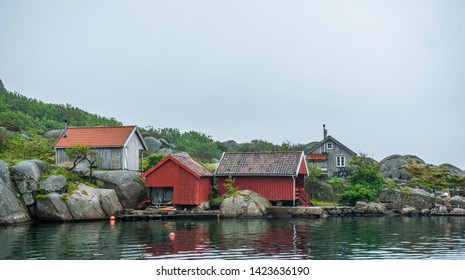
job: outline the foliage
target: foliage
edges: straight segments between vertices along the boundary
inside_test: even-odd
[[[465,187],[465,177],[457,175],[450,174],[447,168],[443,166],[436,166],[420,164],[413,164],[413,165],[404,166],[408,172],[414,176],[410,181],[411,184],[415,186],[419,186],[421,185],[427,188],[438,190],[442,190],[447,188],[454,189],[460,187]]]
[[[144,161],[144,172],[146,171],[157,164],[158,163],[166,156],[165,154],[157,153],[152,153],[154,154],[150,154]]]
[[[373,201],[378,197],[379,191],[387,185],[383,176],[379,169],[379,164],[370,159],[363,156],[353,157],[350,163],[352,170],[352,174],[347,177],[347,187],[340,189],[338,195],[345,204],[354,205],[358,200]]]
[[[92,171],[95,163],[99,160],[99,156],[97,152],[89,147],[81,144],[77,144],[72,146],[65,149],[65,153],[67,157],[73,160],[73,166],[69,169],[73,170],[80,162],[86,161],[89,165],[90,170],[89,175],[90,173],[89,177],[92,178]]]
[[[20,133],[5,133],[0,131],[0,158],[9,164],[12,165],[24,160],[35,159],[42,160],[50,164],[55,163],[55,154],[52,148],[53,140],[47,139],[37,135],[31,136],[29,140],[25,139]]]
[[[312,199],[311,201],[314,206],[339,206],[339,203],[331,201],[324,201]]]
[[[233,179],[230,175],[225,181],[224,186],[228,191],[224,194],[219,197],[218,197],[213,200],[215,204],[218,204],[226,198],[234,196],[238,192],[238,188],[234,186],[235,179]]]
[[[322,172],[320,168],[314,164],[309,164],[308,166],[308,170],[309,174],[308,179],[309,180],[311,184],[318,184],[320,181],[320,177],[321,179]]]
[[[194,158],[200,159],[198,161],[209,162],[213,158],[219,158],[222,153],[218,147],[215,141],[209,136],[205,134],[194,131],[189,131],[182,134],[180,138],[176,144],[178,150],[185,151],[190,154]]]
[[[41,134],[52,129],[59,129],[63,128],[63,123],[66,119],[68,124],[74,126],[81,126],[104,125],[111,126],[120,125],[122,124],[113,118],[107,118],[92,114],[86,112],[69,104],[64,105],[52,104],[47,104],[35,99],[29,98],[15,92],[10,92],[6,90],[0,90],[0,125],[5,127],[12,131],[16,131],[24,133],[35,134]]]

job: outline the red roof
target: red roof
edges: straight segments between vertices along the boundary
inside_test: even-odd
[[[157,164],[151,168],[141,175],[142,178],[146,177],[165,163],[166,161],[171,160],[188,171],[188,172],[198,178],[203,177],[210,177],[214,175],[211,172],[199,163],[190,157],[183,156],[177,155],[168,155]]]
[[[68,147],[79,144],[91,147],[123,147],[130,136],[136,127],[134,126],[120,126],[110,127],[103,126],[99,127],[71,127],[67,128],[65,133],[58,139],[54,146],[55,147]]]
[[[326,161],[328,158],[328,154],[307,154],[306,157],[307,160],[310,161]]]

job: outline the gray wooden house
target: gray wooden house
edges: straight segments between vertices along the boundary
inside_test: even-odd
[[[323,127],[323,139],[312,147],[307,153],[306,158],[308,165],[315,165],[319,168],[329,177],[335,176],[339,174],[344,174],[344,171],[348,166],[350,160],[357,155],[357,154],[337,140],[333,137],[327,134],[327,130],[324,124]]]
[[[87,146],[96,151],[99,156],[99,160],[96,165],[100,168],[107,169],[136,170],[140,170],[140,165],[142,158],[142,151],[147,150],[147,147],[143,139],[136,126],[117,126],[113,127],[103,126],[98,127],[70,127],[66,129],[53,146],[56,152],[56,164],[60,164],[73,161],[65,155],[65,149],[77,145],[82,145]]]

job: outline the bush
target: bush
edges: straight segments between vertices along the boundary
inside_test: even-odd
[[[361,200],[369,202],[376,199],[381,189],[387,186],[387,184],[382,174],[379,170],[379,164],[368,158],[361,156],[353,158],[350,163],[352,170],[352,174],[347,177],[347,187],[339,189],[338,195],[345,204],[352,205]]]
[[[153,153],[155,154],[150,154],[144,161],[144,172],[146,171],[160,162],[166,155],[165,154],[157,153]]]

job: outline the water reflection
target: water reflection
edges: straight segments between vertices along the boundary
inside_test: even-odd
[[[298,219],[194,220],[163,220],[132,222],[96,222],[86,223],[40,224],[0,227],[0,259],[198,259],[260,259],[267,258],[290,259],[396,259],[465,259],[465,234],[463,230],[465,219],[458,217],[372,217],[358,218],[306,219]],[[169,237],[170,231],[176,234],[174,240]]]

